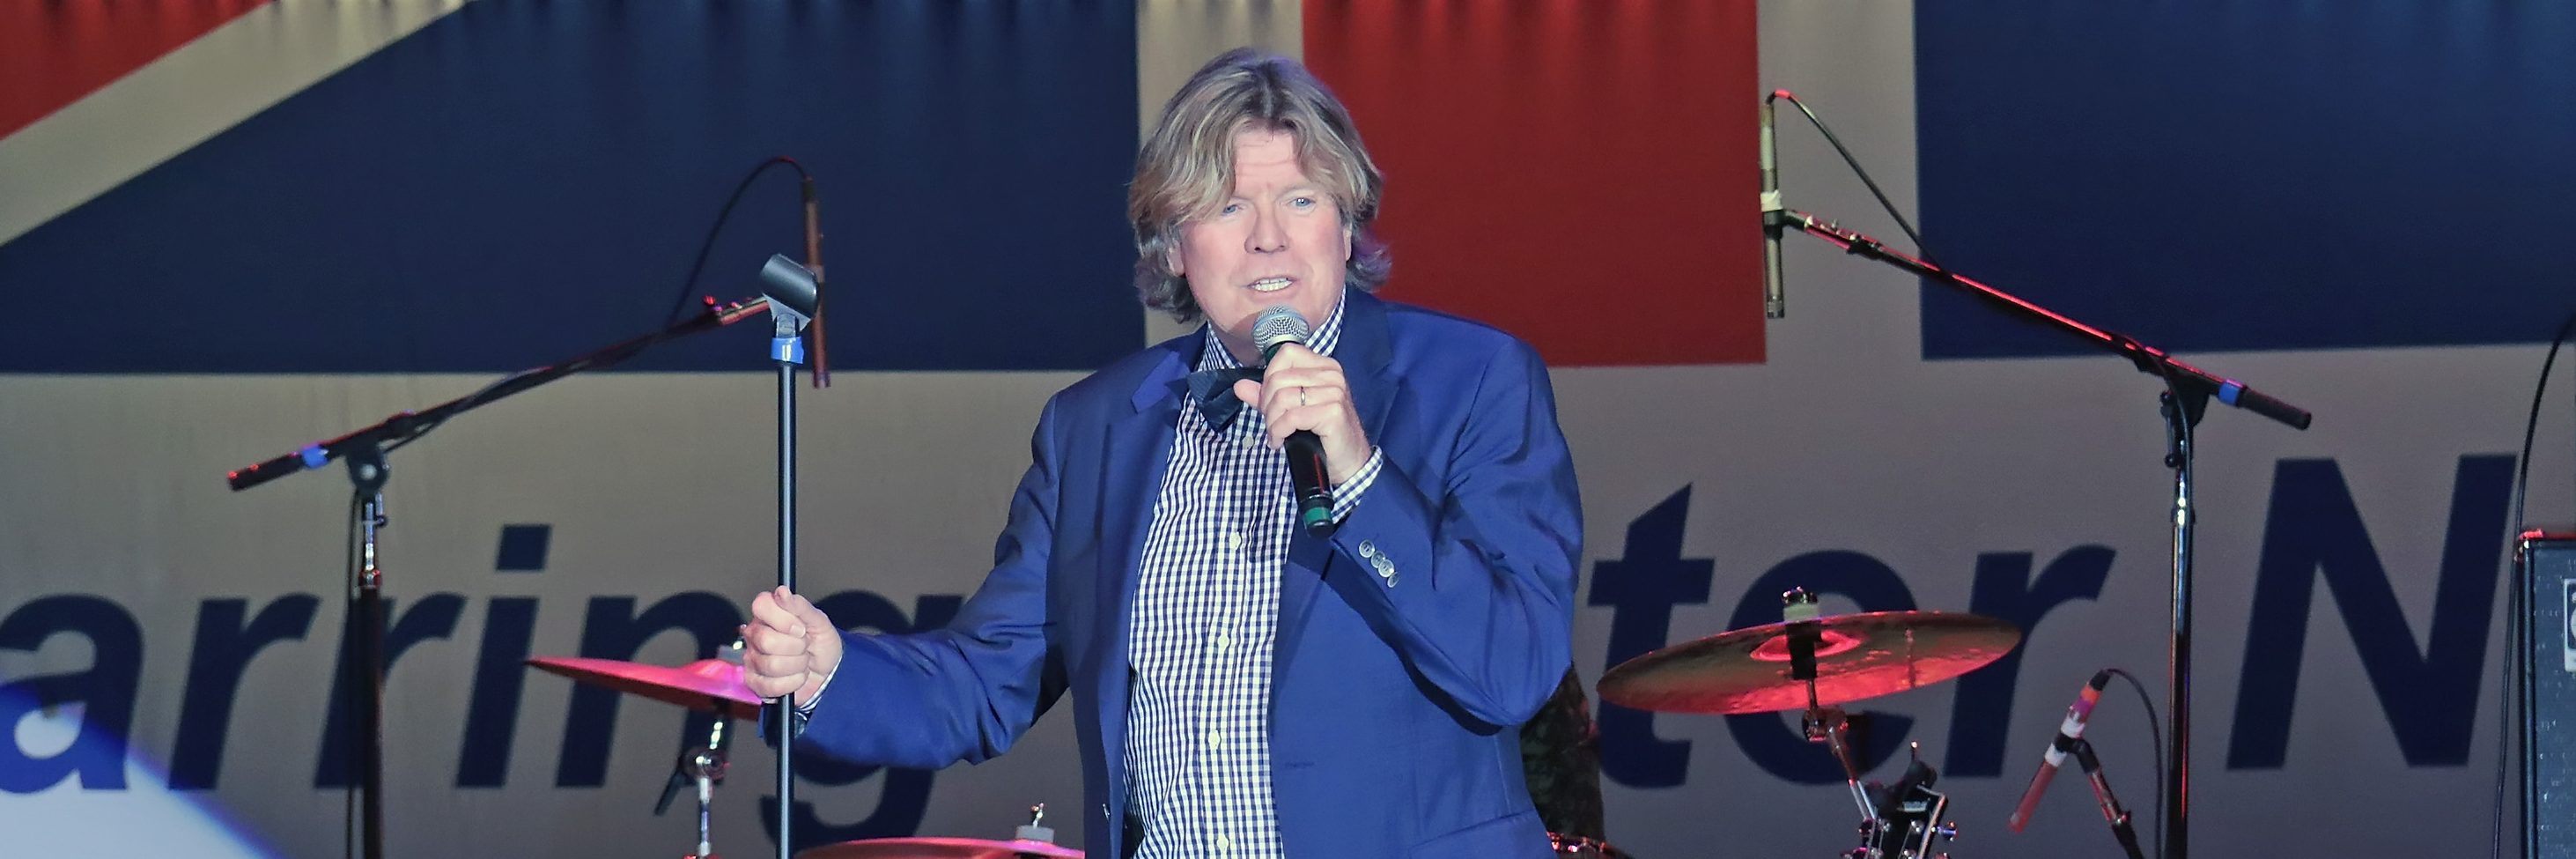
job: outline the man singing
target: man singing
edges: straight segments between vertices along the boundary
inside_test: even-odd
[[[745,678],[761,696],[793,695],[806,748],[856,762],[930,769],[997,756],[1064,692],[1073,692],[1089,819],[1085,849],[1093,857],[1549,856],[1548,840],[1525,787],[1518,731],[1565,678],[1581,529],[1576,484],[1545,369],[1529,346],[1488,326],[1372,297],[1390,270],[1385,246],[1371,233],[1383,183],[1342,103],[1293,60],[1237,49],[1204,66],[1169,102],[1141,152],[1129,197],[1142,301],[1202,328],[1123,358],[1053,396],[1041,415],[990,574],[946,629],[901,636],[843,634],[803,597],[779,590],[752,599]],[[1299,527],[1283,441],[1300,429],[1320,440],[1331,501],[1329,537]],[[1277,305],[1295,310],[1312,334],[1264,358],[1251,333],[1255,316]]]

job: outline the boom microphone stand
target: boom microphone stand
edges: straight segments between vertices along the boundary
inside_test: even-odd
[[[418,412],[402,412],[382,422],[226,473],[230,488],[238,492],[298,472],[322,468],[335,460],[344,461],[354,489],[351,507],[348,618],[342,656],[352,688],[358,689],[354,758],[361,801],[361,840],[365,859],[382,858],[382,773],[385,621],[382,608],[383,571],[378,565],[377,533],[389,525],[383,490],[390,477],[386,454],[423,436],[456,415],[578,372],[615,365],[661,342],[728,325],[761,311],[769,302],[756,298],[719,306],[710,298],[702,313],[656,332],[624,341],[559,364],[519,371],[468,395]]]
[[[2173,543],[2168,718],[2172,739],[2166,764],[2172,775],[2166,789],[2167,856],[2176,859],[2186,856],[2190,660],[2193,499],[2191,430],[2212,398],[2304,431],[2313,419],[2309,412],[2252,389],[2238,381],[2213,375],[2134,339],[2093,327],[1923,260],[1889,249],[1880,241],[1803,211],[1780,208],[1764,213],[1767,220],[1819,237],[1851,253],[1884,263],[1966,293],[2010,315],[2071,334],[2102,349],[2127,358],[2143,372],[2163,377],[2168,389],[2159,396],[2168,436],[2167,465],[2176,471],[2172,512]]]
[[[1922,241],[1831,131],[1787,89],[1766,95],[1759,114],[1760,208],[1765,239],[1765,316],[1783,317],[1780,235],[1791,228],[1822,238],[1853,254],[1876,260],[1963,292],[2007,314],[2070,334],[2128,359],[2142,371],[2163,378],[2166,389],[2159,399],[2169,440],[2165,463],[2176,472],[2171,520],[2173,537],[2168,719],[2173,739],[2166,765],[2171,772],[2164,799],[2167,858],[2183,859],[2187,848],[2191,594],[2194,509],[2192,431],[2213,396],[2223,404],[2243,408],[2304,431],[2311,423],[2310,413],[2232,380],[2212,375],[2133,339],[2091,326],[1915,257],[1889,250],[1876,239],[1839,227],[1830,221],[1786,206],[1780,193],[1775,146],[1773,101],[1785,98],[1800,108],[1919,246]]]

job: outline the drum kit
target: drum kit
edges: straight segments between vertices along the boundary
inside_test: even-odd
[[[1943,849],[1956,834],[1945,795],[1933,789],[1938,773],[1916,753],[1895,783],[1865,782],[1852,749],[1849,715],[1837,705],[1942,683],[1994,662],[2018,645],[2022,632],[2002,620],[1971,614],[1931,611],[1897,611],[1823,615],[1812,592],[1794,589],[1783,595],[1783,621],[1733,630],[1649,652],[1611,668],[1596,685],[1603,701],[1646,711],[1717,715],[1799,711],[1806,739],[1823,746],[1842,767],[1859,816],[1860,845],[1840,855],[1846,859],[1947,859]],[[694,781],[698,802],[698,844],[690,859],[712,859],[708,825],[713,784],[724,776],[727,721],[757,719],[762,702],[743,682],[738,645],[714,658],[668,667],[601,659],[548,657],[527,660],[532,667],[625,693],[717,714],[706,744],[684,751],[672,787]],[[931,837],[865,839],[815,847],[796,853],[797,859],[1081,859],[1082,851],[1055,845],[1041,805],[1031,808],[1032,820],[1007,840]],[[1615,858],[1627,855],[1603,841],[1551,833],[1550,845],[1558,855]]]

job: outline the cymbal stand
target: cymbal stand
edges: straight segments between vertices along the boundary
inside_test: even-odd
[[[666,811],[682,786],[694,783],[697,799],[697,850],[685,859],[715,859],[711,845],[711,805],[714,784],[722,781],[728,768],[727,752],[730,719],[725,710],[727,702],[715,699],[706,744],[683,750],[653,813],[658,816]],[[738,639],[729,647],[719,650],[716,657],[738,666],[742,659],[742,642]]]
[[[725,750],[730,719],[719,715],[712,719],[707,745],[689,749],[680,762],[681,772],[694,781],[697,799],[697,850],[686,859],[716,859],[711,846],[711,804],[714,784],[722,780],[728,766]]]
[[[1812,623],[1820,614],[1815,595],[1803,588],[1793,588],[1782,595],[1784,620],[1790,622],[1787,637],[1792,679],[1805,683],[1808,703],[1801,720],[1802,731],[1809,742],[1825,744],[1846,773],[1848,785],[1865,825],[1876,820],[1875,808],[1861,782],[1861,775],[1848,745],[1849,722],[1847,713],[1842,708],[1821,706],[1816,692],[1817,652],[1821,637],[1820,629]]]
[[[1848,745],[1849,724],[1846,712],[1838,707],[1821,707],[1816,704],[1812,678],[1808,678],[1810,704],[1802,716],[1802,728],[1808,741],[1826,744],[1845,772],[1852,796],[1866,823],[1875,819],[1875,809],[1869,799]]]

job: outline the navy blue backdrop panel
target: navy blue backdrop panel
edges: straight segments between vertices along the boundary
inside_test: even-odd
[[[834,366],[857,370],[1089,369],[1140,345],[1144,321],[1132,291],[1123,198],[1137,140],[1133,6],[1123,2],[1039,3],[559,3],[489,0],[468,6],[1,247],[0,276],[17,295],[92,296],[78,323],[26,314],[0,315],[0,372],[151,373],[502,371],[561,359],[660,326],[727,194],[762,158],[788,154],[820,180]],[[730,299],[756,294],[756,270],[771,252],[804,256],[794,173],[775,167],[755,184],[721,235],[696,292]],[[672,344],[628,366],[664,370],[767,370],[765,318]]]
[[[2576,214],[2576,4],[2373,0],[2331,3],[2154,2],[2130,3],[1945,0],[1915,4],[1922,229],[1936,259],[1957,270],[2081,319],[2179,352],[2542,342],[2576,303],[2576,281],[2563,262]],[[1947,288],[1927,287],[1921,324],[1927,358],[2053,355],[2089,351],[2079,340],[2011,320]]]

